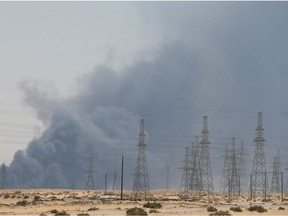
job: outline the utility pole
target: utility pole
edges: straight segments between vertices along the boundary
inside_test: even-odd
[[[74,200],[75,197],[75,190],[74,181],[72,184],[72,192],[73,190],[72,196]]]
[[[204,116],[203,118],[203,122],[202,139],[200,143],[201,148],[200,151],[200,169],[202,181],[202,191],[209,194],[213,192],[214,190],[213,186],[213,182],[211,166],[210,158],[209,145],[211,144],[208,139],[208,133],[209,135],[208,128],[208,123],[207,116]]]
[[[167,191],[169,188],[169,166],[167,166]]]
[[[264,130],[262,124],[262,112],[258,112],[258,119],[256,131],[256,137],[254,140],[255,146],[255,150],[253,163],[252,170],[252,185],[251,185],[255,201],[256,196],[262,194],[265,198],[267,190],[267,173],[265,157],[264,148],[264,144],[266,140],[263,137],[263,132]]]
[[[284,190],[283,183],[283,172],[281,172],[281,202],[285,201],[284,200],[284,191],[283,188]]]
[[[108,194],[107,193],[107,173],[105,173],[105,186],[104,195]]]
[[[121,171],[121,194],[120,192],[121,196],[120,195],[121,199],[122,201],[123,199],[123,179],[124,165],[124,157],[122,154],[122,158]]]
[[[144,123],[144,119],[141,119],[140,126],[139,140],[138,147],[138,153],[135,171],[134,178],[134,182],[132,192],[132,199],[147,199],[151,197],[151,195],[149,192],[149,184],[148,171],[146,157],[146,146],[145,142]]]

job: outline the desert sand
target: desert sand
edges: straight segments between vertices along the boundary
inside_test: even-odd
[[[71,215],[77,215],[82,213],[86,213],[90,215],[125,215],[128,208],[139,207],[143,208],[143,204],[147,203],[147,201],[134,201],[129,199],[130,192],[125,190],[123,200],[120,200],[120,192],[114,193],[108,191],[105,195],[103,191],[69,190],[35,189],[20,189],[16,190],[0,190],[0,215],[54,215],[53,211],[65,211]],[[288,200],[281,201],[279,194],[275,194],[268,197],[269,201],[263,202],[263,200],[249,201],[249,194],[244,194],[239,198],[229,201],[227,197],[219,193],[215,193],[209,197],[205,195],[199,196],[197,200],[195,196],[187,200],[180,200],[178,196],[178,190],[155,190],[151,192],[157,203],[161,203],[163,207],[161,209],[157,209],[158,213],[149,213],[150,208],[144,208],[149,215],[201,215],[208,216],[211,212],[207,212],[207,207],[212,206],[219,210],[228,211],[232,215],[288,215]],[[261,213],[248,211],[249,206],[260,205],[267,209],[267,212]],[[229,209],[238,205],[244,211],[240,212],[235,212]]]

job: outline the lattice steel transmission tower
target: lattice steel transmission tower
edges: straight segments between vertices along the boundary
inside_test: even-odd
[[[200,176],[199,163],[199,148],[198,136],[196,136],[196,145],[194,142],[192,143],[191,154],[191,160],[190,158],[191,164],[191,169],[190,178],[189,189],[193,192],[197,192],[201,191],[201,185],[202,185]]]
[[[188,198],[189,194],[190,179],[191,175],[191,163],[190,159],[191,153],[189,148],[187,147],[185,147],[185,157],[183,162],[183,166],[179,168],[183,170],[182,173],[181,184],[180,188],[180,192],[179,196],[182,198]]]
[[[95,189],[94,174],[94,170],[93,159],[91,156],[89,159],[89,163],[88,168],[87,175],[86,190],[93,190]]]
[[[263,137],[263,129],[264,131],[262,124],[262,112],[258,112],[258,121],[256,131],[256,137],[253,142],[255,143],[255,150],[253,163],[250,184],[250,189],[255,201],[256,196],[260,195],[262,194],[266,200],[266,198],[268,185],[267,178],[267,171],[265,158],[264,147],[265,140]]]
[[[281,182],[281,177],[280,160],[280,154],[278,149],[278,153],[277,157],[274,157],[273,161],[273,165],[272,178],[270,192],[273,193],[280,193],[281,191],[281,186],[280,188]]]
[[[150,191],[149,185],[148,170],[146,158],[146,147],[145,140],[144,123],[144,119],[141,119],[140,126],[139,140],[138,147],[138,152],[136,165],[134,177],[134,182],[132,192],[132,199],[150,199],[152,195],[150,194],[149,189]]]
[[[248,190],[247,178],[246,169],[245,156],[248,155],[244,146],[244,142],[245,141],[241,140],[240,154],[239,163],[239,167],[240,183],[240,193],[243,192],[247,192]]]
[[[225,151],[223,156],[221,157],[224,157],[224,161],[222,175],[221,180],[220,191],[224,193],[228,193],[229,174],[228,169],[229,171],[229,158],[228,143],[226,143],[225,146]]]
[[[204,116],[203,118],[203,122],[202,139],[200,143],[200,169],[202,181],[202,191],[205,193],[210,193],[214,191],[213,184],[212,171],[211,167],[210,156],[209,147],[210,143],[208,139],[208,133],[209,135],[208,128],[208,123],[207,116]]]
[[[237,164],[237,159],[238,161],[237,154],[235,147],[235,137],[233,137],[232,140],[232,148],[231,150],[229,159],[230,159],[229,167],[228,171],[229,175],[228,184],[228,188],[229,194],[231,198],[236,197],[240,195],[240,181],[239,168]]]

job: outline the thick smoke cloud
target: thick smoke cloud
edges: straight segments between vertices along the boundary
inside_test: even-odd
[[[236,136],[239,144],[240,139],[244,140],[250,153],[246,173],[250,172],[253,149],[252,144],[258,111],[263,111],[264,117],[265,138],[267,139],[267,156],[272,156],[277,147],[285,149],[283,142],[279,137],[287,131],[287,125],[280,111],[287,110],[288,104],[281,96],[287,93],[287,65],[283,60],[287,54],[288,46],[286,41],[287,29],[283,22],[287,9],[262,4],[259,8],[253,4],[239,5],[227,4],[207,7],[206,3],[200,6],[202,13],[190,6],[178,6],[167,4],[165,8],[152,6],[157,12],[152,17],[161,22],[162,31],[168,35],[172,34],[175,40],[164,43],[155,48],[148,60],[139,60],[118,71],[106,65],[97,66],[94,71],[77,79],[78,93],[68,98],[53,97],[38,85],[30,82],[22,82],[21,87],[25,94],[25,102],[35,109],[37,116],[46,128],[41,137],[32,140],[25,150],[16,152],[9,168],[9,179],[10,187],[32,187],[71,188],[73,183],[77,188],[84,188],[89,157],[94,157],[96,188],[104,188],[104,176],[106,172],[111,185],[113,172],[117,170],[119,175],[121,154],[125,156],[125,189],[132,189],[133,171],[136,160],[139,125],[140,118],[144,118],[148,148],[147,154],[151,188],[166,188],[166,166],[170,167],[171,174],[170,185],[175,188],[179,188],[181,172],[179,168],[183,159],[185,146],[190,146],[196,135],[200,134],[202,126],[202,116],[208,115],[209,128],[211,141],[211,153],[212,171],[217,184],[220,175],[222,162],[221,157],[225,142],[231,142],[231,137]],[[167,17],[167,11],[173,11],[179,16]],[[207,9],[212,15],[203,16]],[[249,19],[243,17],[247,12]],[[277,38],[278,44],[272,43]]]
[[[25,151],[20,151],[16,153],[9,169],[10,177],[13,181],[12,187],[47,187],[64,188],[71,187],[73,182],[79,189],[85,187],[85,172],[87,168],[87,163],[90,156],[94,158],[95,171],[99,181],[97,185],[101,188],[102,176],[107,172],[112,174],[115,169],[119,170],[120,159],[123,154],[126,159],[126,188],[131,187],[137,151],[137,140],[140,119],[144,117],[146,126],[148,150],[147,156],[151,169],[151,181],[159,181],[159,170],[166,166],[166,161],[172,152],[177,155],[178,162],[181,160],[178,156],[182,156],[182,148],[176,148],[177,150],[161,148],[161,144],[165,143],[165,136],[169,135],[173,138],[174,133],[170,126],[178,127],[182,125],[186,131],[192,130],[190,119],[186,119],[188,110],[193,108],[193,99],[199,87],[200,71],[197,56],[194,51],[180,43],[174,43],[164,47],[155,54],[155,58],[151,61],[140,61],[124,69],[120,73],[104,66],[96,68],[94,72],[78,79],[79,93],[71,98],[60,100],[47,95],[40,87],[25,81],[20,85],[25,93],[25,102],[32,106],[37,113],[38,118],[44,122],[47,127],[42,136],[31,141]],[[179,140],[183,144],[190,144],[190,138],[185,141]],[[175,146],[179,144],[170,140],[170,144]],[[174,163],[177,173],[179,164]],[[197,125],[201,122],[201,118],[197,118]],[[168,128],[168,134],[162,133]],[[150,131],[153,138],[149,139]]]

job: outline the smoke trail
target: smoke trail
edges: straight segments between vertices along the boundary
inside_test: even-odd
[[[71,187],[72,182],[80,189],[85,185],[85,174],[88,159],[91,155],[95,161],[96,179],[101,177],[105,172],[113,172],[118,161],[123,153],[127,159],[127,180],[126,185],[131,185],[136,153],[138,131],[140,118],[144,118],[150,134],[159,133],[168,120],[173,124],[191,128],[191,122],[180,116],[174,116],[173,113],[188,113],[192,106],[191,98],[195,97],[196,90],[199,86],[200,73],[196,55],[193,50],[185,48],[184,44],[176,43],[160,50],[152,61],[140,61],[126,68],[120,73],[114,71],[108,67],[102,66],[95,69],[95,71],[78,79],[79,93],[73,97],[61,99],[47,95],[39,85],[26,81],[21,83],[20,87],[25,93],[25,102],[35,109],[37,116],[46,126],[42,136],[30,142],[25,150],[16,152],[9,168],[10,187],[35,187],[64,188]],[[173,150],[159,151],[158,145],[165,142],[148,140],[148,157],[157,161],[151,163],[151,173],[157,173],[157,169],[165,166],[165,161]],[[98,180],[98,187],[101,187],[102,180]],[[180,154],[181,148],[176,150]]]

